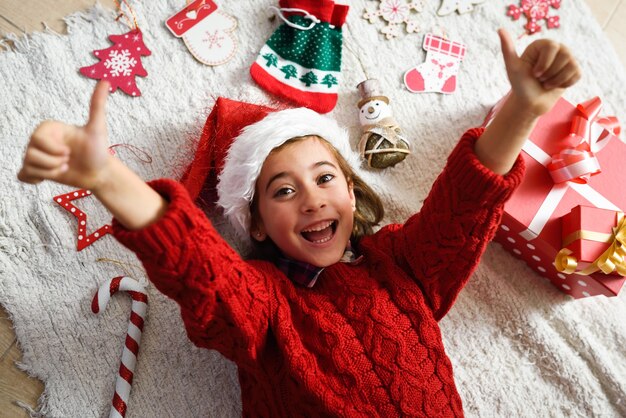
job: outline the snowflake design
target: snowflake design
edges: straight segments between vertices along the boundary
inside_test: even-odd
[[[220,34],[217,30],[212,33],[210,31],[206,31],[205,34],[206,35],[204,39],[203,38],[203,42],[208,43],[208,48],[211,49],[216,46],[219,48],[223,47],[222,46],[220,42],[224,40],[224,36],[220,36]]]
[[[509,5],[508,7],[507,16],[511,16],[513,20],[518,20],[523,14],[527,19],[527,24],[524,26],[528,34],[532,34],[540,31],[541,29],[538,22],[542,20],[546,20],[546,25],[548,29],[557,28],[560,26],[559,16],[554,15],[552,16],[549,15],[550,7],[557,9],[560,7],[561,0],[521,0],[519,7],[515,5]]]
[[[363,17],[373,24],[379,16],[388,23],[381,29],[381,33],[385,34],[387,39],[391,39],[400,35],[401,31],[400,27],[404,23],[406,26],[406,31],[409,33],[419,32],[419,25],[410,17],[410,11],[414,10],[421,13],[423,6],[423,0],[381,0],[377,10],[366,10]]]
[[[381,2],[380,6],[380,10],[382,18],[387,21],[391,23],[402,23],[408,18],[410,11],[409,5],[401,0],[386,0]]]
[[[109,54],[109,58],[104,62],[104,66],[109,69],[110,74],[114,77],[121,76],[119,75],[127,76],[131,75],[132,69],[137,63],[136,59],[132,57],[128,50],[112,50]]]

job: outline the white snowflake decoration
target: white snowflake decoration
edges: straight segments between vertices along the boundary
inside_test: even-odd
[[[414,33],[419,31],[418,23],[411,18],[410,10],[414,10],[421,13],[423,6],[423,0],[381,0],[377,10],[365,10],[363,17],[373,24],[379,16],[387,22],[387,26],[383,27],[380,31],[385,35],[387,39],[391,39],[400,35],[401,31],[400,27],[404,22],[407,33]]]
[[[127,76],[131,75],[131,69],[138,63],[134,58],[130,56],[130,52],[127,50],[111,50],[109,56],[109,58],[104,62],[104,66],[109,69],[110,74],[114,77],[121,76],[119,75]]]
[[[440,8],[437,13],[441,16],[445,16],[457,10],[460,14],[469,12],[473,10],[473,6],[484,2],[486,0],[443,0]]]

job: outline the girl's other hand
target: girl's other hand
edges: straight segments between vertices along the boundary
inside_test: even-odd
[[[91,99],[89,119],[85,125],[81,127],[70,125],[56,121],[46,121],[40,124],[33,132],[26,150],[23,165],[17,176],[19,180],[27,183],[36,184],[44,180],[51,180],[64,184],[80,188],[95,190],[106,176],[106,170],[111,158],[108,149],[108,137],[106,123],[106,105],[109,88],[109,83],[100,81],[96,86]]]
[[[508,77],[511,84],[512,93],[517,101],[522,107],[520,111],[528,111],[531,116],[540,116],[550,110],[566,88],[576,83],[581,78],[581,71],[573,55],[567,47],[554,41],[545,39],[536,40],[527,47],[520,57],[517,54],[514,43],[510,36],[504,29],[500,29],[498,33],[500,38],[502,52]]]

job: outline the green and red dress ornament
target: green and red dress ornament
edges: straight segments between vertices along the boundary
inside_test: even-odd
[[[279,0],[278,16],[285,22],[273,34],[263,46],[250,70],[251,75],[257,84],[267,91],[296,105],[307,107],[320,113],[330,112],[336,105],[340,80],[342,45],[342,28],[350,6],[337,4],[332,0]]]
[[[147,77],[147,72],[141,63],[141,56],[146,56],[152,54],[143,41],[143,35],[137,24],[136,19],[126,0],[122,0],[133,16],[132,22],[122,11],[120,2],[116,2],[121,13],[119,17],[125,16],[131,28],[129,32],[119,35],[110,35],[109,39],[114,45],[105,49],[93,51],[94,56],[100,60],[98,63],[80,68],[80,73],[87,77],[99,80],[107,80],[110,85],[110,91],[114,92],[119,88],[125,93],[136,98],[142,94],[136,85],[135,76]]]

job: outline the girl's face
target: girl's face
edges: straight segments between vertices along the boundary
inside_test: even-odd
[[[321,267],[332,265],[340,260],[344,252],[353,228],[353,214],[356,202],[352,187],[342,172],[336,159],[324,143],[316,137],[307,137],[270,154],[264,163],[256,185],[256,193],[260,218],[251,228],[252,237],[260,242],[269,237],[287,257]]]

